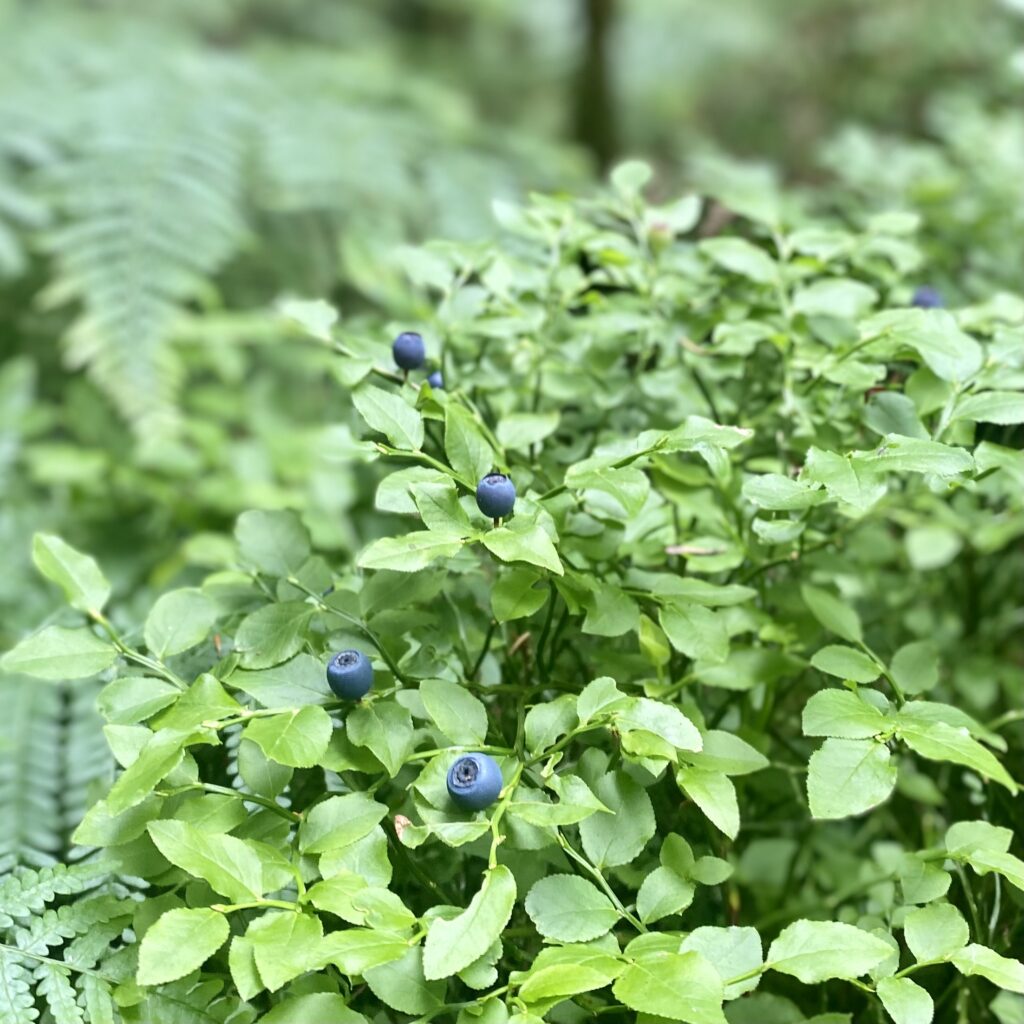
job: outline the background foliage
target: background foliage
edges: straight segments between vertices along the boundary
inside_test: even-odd
[[[550,489],[595,446],[678,425],[690,413],[755,430],[705,504],[693,469],[667,471],[660,457],[630,469],[630,485],[678,510],[671,529],[630,527],[608,552],[581,540],[594,590],[558,591],[568,613],[544,625],[557,603],[519,566],[498,593],[526,593],[524,630],[575,667],[551,662],[544,683],[615,675],[625,692],[678,705],[701,727],[737,729],[776,765],[738,783],[744,826],[735,847],[709,831],[706,855],[732,861],[732,880],[698,892],[684,925],[758,923],[766,940],[796,916],[878,915],[899,929],[904,896],[844,895],[852,873],[893,875],[895,840],[908,852],[940,848],[943,823],[984,818],[1014,828],[1020,815],[995,787],[928,768],[893,734],[897,801],[841,835],[809,818],[799,767],[866,738],[803,738],[797,719],[808,695],[824,685],[816,641],[797,583],[834,589],[861,613],[868,643],[889,672],[938,662],[940,680],[923,697],[967,712],[1013,774],[1020,747],[1020,604],[1019,331],[1024,123],[1019,109],[1021,17],[1014,3],[949,3],[769,3],[331,3],[0,3],[0,463],[4,649],[45,624],[75,625],[31,563],[32,534],[42,528],[95,555],[114,586],[113,627],[132,650],[147,650],[144,624],[158,595],[236,565],[231,531],[244,509],[295,509],[340,590],[359,588],[350,566],[373,539],[401,532],[374,499],[381,472],[349,395],[357,377],[337,348],[387,361],[384,345],[397,329],[420,325],[458,387],[510,457],[508,415],[563,412],[559,426],[516,453],[510,466],[523,495],[535,478]],[[70,834],[117,772],[94,702],[103,680],[38,683],[10,670],[0,681],[7,717],[0,729],[0,864],[26,872],[95,856]],[[757,588],[757,646],[782,652],[767,666],[747,652],[742,670],[779,699],[692,677],[685,648],[658,664],[658,601],[635,606],[615,567],[633,563]],[[6,945],[53,951],[94,925],[90,900],[107,900],[106,936],[77,964],[125,984],[135,968],[122,871],[56,887],[22,873],[1,885],[42,885],[38,899],[11,905]],[[974,452],[953,490],[897,474],[877,504],[858,482],[863,508],[807,452],[866,452],[891,432]],[[487,633],[488,596],[458,555],[449,615],[430,607],[381,620],[401,634],[441,630],[454,647],[424,655],[395,646],[408,681],[466,676]],[[1016,890],[990,873],[953,893],[975,939],[1010,954],[1019,938]],[[507,202],[539,187],[596,196],[595,173],[634,151],[652,158],[651,206],[637,206],[626,174],[614,199],[538,202],[525,223]],[[25,981],[25,961],[15,959],[10,990],[55,1019],[76,1019],[67,1002],[105,999],[59,972]],[[870,341],[871,312],[906,305],[920,283],[938,286],[957,319],[896,322],[897,348]],[[936,1019],[1018,1019],[1010,996],[951,983]],[[794,997],[804,1013],[861,1011],[855,989],[787,990],[776,976],[771,991]],[[83,916],[42,945],[25,947],[31,916],[85,899]],[[974,376],[942,376],[965,336],[983,345],[988,363]],[[583,509],[613,538],[615,491],[583,488]],[[960,406],[926,374],[1010,395]],[[447,462],[439,395],[422,408],[433,454]],[[481,684],[527,670],[518,652],[479,663]],[[200,761],[205,782],[238,786],[230,729],[226,764]],[[657,862],[651,852],[610,879],[622,899]],[[222,651],[249,605],[216,599]],[[179,670],[189,681],[212,659],[210,639]],[[417,884],[400,869],[395,889],[419,912]],[[323,653],[331,619],[312,619],[312,653]],[[727,547],[716,555],[653,554],[713,542]],[[741,612],[698,605],[731,633]],[[341,324],[328,328],[325,310],[287,297],[326,298]],[[856,337],[874,346],[875,359],[843,355]],[[408,780],[401,775],[383,790],[394,811]],[[516,641],[503,624],[489,642],[508,652]],[[559,268],[557,287],[538,281],[539,265]],[[799,467],[819,498],[792,490]],[[136,1013],[169,1014],[168,1004],[141,1002]],[[629,640],[594,640],[626,622]],[[292,798],[309,807],[319,792],[312,783]],[[708,198],[699,208],[679,194],[691,186]],[[675,679],[667,696],[646,674]],[[538,382],[524,371],[554,358]],[[925,356],[922,334],[944,339]],[[416,248],[430,236],[460,243]],[[564,365],[537,338],[570,355]]]

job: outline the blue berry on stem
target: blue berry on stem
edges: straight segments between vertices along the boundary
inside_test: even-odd
[[[926,285],[917,288],[914,293],[912,299],[912,305],[919,308],[931,309],[934,308],[942,308],[944,304],[943,298],[940,292],[936,288]]]
[[[394,360],[399,367],[406,371],[416,369],[423,365],[426,357],[426,347],[422,336],[416,332],[402,332],[395,339],[392,347]]]
[[[476,492],[476,499],[478,507],[482,513],[492,519],[496,520],[506,517],[512,512],[516,498],[516,490],[514,484],[508,476],[500,473],[490,473],[479,482]]]
[[[427,383],[434,389],[444,389],[444,383],[442,374],[440,370],[436,370],[427,377]]]
[[[361,652],[354,650],[345,650],[334,655],[327,667],[327,681],[332,691],[341,699],[354,701],[362,698],[372,688],[374,672],[369,659]]]
[[[447,790],[452,800],[460,809],[474,811],[482,810],[496,801],[504,784],[500,769],[496,761],[488,755],[481,753],[472,753],[461,756],[452,764],[447,776]]]

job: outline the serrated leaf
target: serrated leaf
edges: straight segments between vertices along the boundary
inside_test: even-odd
[[[540,525],[529,525],[525,527],[517,527],[513,519],[513,526],[501,527],[485,532],[480,538],[485,547],[493,554],[504,562],[526,562],[549,570],[559,576],[563,575],[564,571],[556,549],[546,531]]]
[[[425,708],[439,730],[455,744],[466,745],[479,745],[485,741],[488,724],[486,707],[468,689],[456,683],[440,679],[427,679],[420,682],[419,692]]]
[[[110,668],[118,658],[118,651],[112,644],[99,638],[86,628],[71,629],[59,626],[48,626],[24,639],[0,659],[0,668],[13,674],[23,674],[51,681],[73,680],[86,678]]]
[[[896,784],[897,772],[892,762],[889,749],[883,744],[868,740],[830,739],[809,759],[807,789],[811,813],[817,819],[836,819],[861,814],[887,800]]]
[[[315,766],[326,751],[333,727],[329,716],[322,707],[309,705],[276,715],[250,720],[243,735],[258,746],[269,759],[290,767],[309,768]]]
[[[727,1024],[721,1008],[724,995],[722,980],[716,970],[697,952],[680,953],[657,952],[640,956],[623,971],[612,988],[616,998],[631,1009],[690,1024]]]
[[[32,553],[34,563],[39,572],[60,587],[71,606],[82,612],[101,612],[111,594],[111,587],[95,560],[90,556],[78,551],[59,537],[51,534],[37,533],[33,536]]]
[[[263,873],[261,861],[255,849],[242,840],[231,836],[205,832],[183,821],[165,820],[150,822],[147,827],[150,837],[167,860],[192,876],[204,879],[218,893],[235,902],[244,902],[257,899],[263,895]]]
[[[353,404],[372,431],[384,434],[395,447],[404,450],[418,450],[423,447],[424,427],[420,414],[401,397],[370,384],[363,383],[352,394]]]
[[[139,950],[138,983],[142,985],[156,985],[169,983],[183,977],[199,967],[227,941],[230,931],[227,919],[221,914],[206,908],[171,910],[161,916],[147,931],[142,940]]]
[[[558,874],[545,877],[535,883],[528,894],[525,903],[526,911],[541,934],[548,938],[566,942],[584,942],[604,934],[619,921],[619,913],[608,898],[587,880],[573,875]]]
[[[770,969],[795,977],[805,984],[817,984],[830,979],[853,979],[865,974],[891,955],[892,949],[889,944],[877,936],[848,924],[838,922],[800,920],[786,927],[774,941],[768,951],[766,962]]]
[[[200,589],[182,588],[162,595],[153,606],[145,622],[144,638],[147,648],[160,659],[175,655],[196,646],[205,639],[218,617],[217,607]]]
[[[481,888],[474,896],[466,910],[452,920],[436,919],[431,926],[425,942],[423,964],[425,977],[429,980],[449,977],[468,966],[498,938],[510,918],[516,897],[516,884],[511,871],[503,864],[485,871]]]

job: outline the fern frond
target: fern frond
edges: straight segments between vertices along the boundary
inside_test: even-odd
[[[69,972],[51,964],[40,964],[35,971],[36,988],[38,993],[46,1002],[55,1024],[85,1024],[85,1019],[77,1000],[77,994],[70,978]]]
[[[32,991],[32,981],[31,974],[22,961],[11,951],[0,945],[0,1019],[6,1024],[34,1024],[38,1016]]]
[[[45,295],[50,304],[79,301],[82,311],[66,338],[69,364],[86,368],[123,414],[144,435],[160,435],[175,425],[174,400],[181,369],[167,340],[182,304],[202,294],[206,280],[239,245],[245,230],[240,211],[247,124],[243,108],[229,100],[235,90],[231,75],[213,61],[102,89],[83,112],[79,138],[68,158],[46,174],[63,224],[46,235],[46,246],[56,258],[57,276]]]

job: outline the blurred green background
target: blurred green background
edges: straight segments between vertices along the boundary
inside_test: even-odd
[[[41,527],[96,555],[113,578],[128,626],[158,590],[216,560],[218,536],[247,507],[301,507],[319,545],[341,555],[358,545],[369,506],[330,352],[300,341],[273,308],[283,295],[326,299],[340,309],[345,332],[376,335],[427,316],[408,280],[419,272],[407,245],[431,237],[482,238],[494,232],[490,203],[538,190],[587,192],[621,157],[643,156],[656,166],[655,194],[668,197],[727,175],[778,174],[818,216],[858,221],[883,208],[916,211],[927,219],[931,279],[955,301],[1021,285],[1024,230],[1024,4],[1019,0],[86,0],[0,0],[0,549],[0,649],[56,612],[56,597],[31,570],[28,539]],[[62,855],[92,779],[111,769],[86,688],[70,693],[0,679],[0,701],[12,711],[0,721],[0,857],[41,860]],[[58,773],[37,773],[38,763],[62,765]]]

